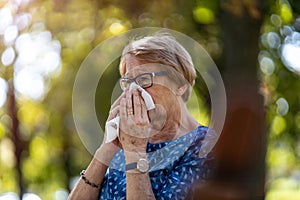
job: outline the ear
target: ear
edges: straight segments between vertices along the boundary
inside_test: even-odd
[[[176,90],[176,95],[181,96],[185,93],[188,87],[188,84],[185,84],[181,86]]]

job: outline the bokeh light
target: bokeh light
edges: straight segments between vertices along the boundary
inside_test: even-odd
[[[13,22],[13,17],[11,11],[8,7],[3,7],[5,8],[0,9],[0,35],[3,35],[7,27],[11,25]]]
[[[16,90],[25,95],[27,95],[32,98],[36,100],[42,99],[44,94],[44,81],[42,76],[32,70],[27,69],[23,69],[16,74],[14,81],[14,83]]]
[[[0,78],[0,107],[1,107],[5,104],[7,97],[8,86],[6,81],[4,79]]]
[[[110,32],[114,35],[120,34],[121,33],[125,31],[126,29],[121,23],[117,22],[112,24],[111,24],[109,28]]]
[[[272,132],[276,135],[278,135],[282,133],[284,130],[285,132],[286,126],[286,121],[283,117],[279,116],[275,116],[272,122],[271,127]]]
[[[214,12],[210,9],[205,7],[199,6],[195,8],[193,12],[193,16],[196,22],[203,24],[209,24],[214,22],[215,20]]]
[[[272,59],[268,57],[262,57],[259,62],[261,71],[266,75],[270,76],[272,73],[273,75],[273,73],[275,69],[275,65]]]
[[[13,48],[12,47],[8,47],[2,54],[1,59],[1,61],[4,66],[8,66],[12,64],[15,58],[15,52]]]
[[[275,14],[272,14],[270,18],[271,22],[274,26],[279,27],[282,25],[282,21],[279,15]]]
[[[284,64],[292,69],[293,69],[298,72],[300,72],[300,62],[299,58],[300,52],[300,46],[297,46],[293,44],[286,44],[283,46],[282,53],[283,57],[282,57]]]
[[[299,58],[300,52],[300,33],[296,32],[294,32],[289,36],[287,36],[281,50],[282,58],[281,56],[282,61],[286,67],[292,71],[299,73],[300,73],[300,56]]]
[[[280,46],[281,42],[280,36],[276,33],[275,32],[271,32],[267,34],[267,42],[270,48],[276,49]]]
[[[0,200],[19,200],[19,197],[16,193],[10,192],[6,193],[0,195]]]
[[[68,192],[67,188],[72,189],[79,179],[78,172],[91,161],[82,150],[74,133],[74,127],[68,103],[73,73],[86,55],[93,46],[110,36],[119,34],[133,27],[156,26],[162,26],[188,32],[201,43],[206,44],[209,53],[220,56],[222,52],[222,38],[219,38],[221,32],[219,11],[224,9],[226,5],[221,5],[219,1],[203,0],[197,0],[193,5],[184,3],[176,5],[172,0],[155,4],[142,1],[131,5],[117,1],[102,3],[101,2],[80,0],[70,1],[48,0],[44,1],[24,0],[5,0],[0,2],[0,41],[1,45],[0,96],[0,169],[1,173],[0,184],[0,199],[19,200],[17,193],[2,193],[9,191],[18,192],[18,187],[13,140],[9,139],[12,120],[8,113],[8,84],[13,83],[16,91],[17,115],[19,119],[21,139],[27,143],[30,150],[24,150],[22,157],[22,171],[25,184],[24,189],[28,192],[35,192],[24,195],[23,199],[67,199]],[[266,95],[267,121],[268,132],[269,165],[266,169],[266,200],[289,199],[299,199],[300,193],[300,183],[299,164],[294,164],[297,159],[293,154],[300,156],[300,141],[296,134],[300,131],[300,112],[297,103],[300,97],[297,91],[299,80],[296,74],[300,74],[300,47],[299,43],[300,21],[299,13],[295,6],[295,0],[274,0],[265,11],[257,9],[259,5],[250,0],[239,3],[232,3],[232,13],[262,11],[262,18],[266,24],[261,30],[261,50],[258,59],[259,69],[263,76],[261,80]],[[200,118],[199,108],[203,117],[209,115],[202,107],[198,108],[196,96],[192,93],[190,104],[193,116]],[[52,77],[56,78],[54,87],[51,87]],[[292,143],[296,146],[292,150]],[[206,125],[205,121],[198,120]],[[61,67],[63,61],[64,71]],[[30,1],[30,7],[26,6]],[[61,50],[64,56],[61,58]],[[233,24],[238,28],[238,24]]]
[[[300,51],[300,32],[299,34],[300,28],[300,18],[299,16],[296,20],[295,18],[294,26],[290,26],[286,25],[284,26],[280,29],[280,33],[284,38],[284,40],[281,46],[280,51],[281,55],[281,59],[283,63],[289,70],[294,72],[300,74],[300,57],[299,59]]]
[[[285,37],[292,34],[293,32],[293,28],[290,26],[283,26],[280,30],[280,34]]]
[[[4,43],[7,45],[12,45],[15,39],[17,38],[18,34],[18,27],[16,25],[12,25],[10,26],[5,29],[4,36]]]
[[[289,109],[289,105],[286,99],[284,98],[280,98],[276,101],[277,107],[277,113],[282,116],[286,115]]]
[[[28,27],[30,25],[32,18],[31,14],[27,13],[22,13],[18,15],[17,15],[15,19],[15,23],[17,26],[19,31],[21,31]]]
[[[68,199],[68,195],[69,195],[68,191],[64,189],[60,189],[56,191],[55,192],[55,198],[53,199],[57,200],[61,200]]]
[[[290,5],[288,1],[286,0],[281,0],[279,1],[280,5],[280,13],[281,19],[282,19],[284,23],[290,23],[293,18],[292,10]]]
[[[25,200],[41,200],[41,199],[38,195],[31,193],[26,193],[24,194],[22,199]]]
[[[74,176],[76,177],[71,177],[69,183],[69,188],[72,190],[76,185],[80,178],[80,176]]]
[[[14,154],[14,146],[11,140],[7,138],[5,138],[1,140],[0,145],[0,160],[3,165],[3,166],[10,167],[10,168],[14,167],[15,163]]]
[[[18,53],[18,56],[14,65],[15,73],[15,77],[14,82],[16,90],[23,95],[31,98],[36,100],[40,100],[44,97],[45,89],[45,81],[48,77],[52,75],[56,75],[60,72],[61,66],[61,58],[60,54],[61,48],[60,42],[56,40],[52,40],[52,34],[48,31],[35,31],[37,32],[25,33],[22,34],[17,38],[15,46]]]

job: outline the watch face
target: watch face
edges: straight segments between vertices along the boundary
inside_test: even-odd
[[[147,160],[145,159],[140,159],[137,164],[137,166],[138,170],[145,173],[146,172],[149,170],[149,164]]]

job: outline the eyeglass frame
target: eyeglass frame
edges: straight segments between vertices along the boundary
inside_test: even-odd
[[[121,84],[121,81],[124,80],[130,80],[131,83],[134,82],[138,85],[140,86],[137,82],[136,81],[137,78],[143,75],[150,75],[151,79],[149,80],[151,80],[151,84],[149,86],[145,87],[141,86],[143,88],[145,88],[143,89],[149,88],[153,86],[153,77],[158,76],[163,76],[167,74],[167,72],[165,71],[161,71],[157,72],[149,72],[140,74],[134,78],[129,78],[121,77],[118,82],[119,82],[119,84],[122,90],[124,91],[126,88],[124,90]]]

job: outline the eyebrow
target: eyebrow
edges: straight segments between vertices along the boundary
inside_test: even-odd
[[[144,72],[144,71],[140,69],[136,69],[135,68],[136,72],[141,72],[142,74],[145,73],[150,73],[148,72]],[[131,74],[127,72],[128,73],[126,73],[121,77],[124,78],[129,78],[127,77]]]
[[[152,72],[143,72],[145,73],[138,74],[138,75],[134,77],[130,77],[126,76],[129,74],[125,74],[124,76],[121,77],[124,78],[129,79],[133,79],[141,75],[150,73]]]

